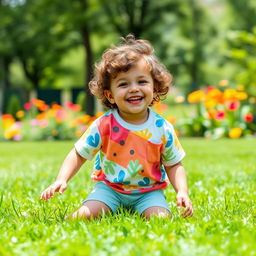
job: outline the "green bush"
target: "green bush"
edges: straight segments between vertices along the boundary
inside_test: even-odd
[[[80,105],[83,111],[84,110],[85,110],[86,97],[85,92],[80,92],[78,95],[76,102],[76,104]]]
[[[9,102],[8,103],[6,113],[11,114],[14,116],[15,116],[17,112],[21,109],[22,109],[21,103],[19,99],[16,95],[12,95],[10,98]]]

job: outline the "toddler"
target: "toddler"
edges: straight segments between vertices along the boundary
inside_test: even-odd
[[[71,214],[66,218],[94,218],[99,217],[104,213],[115,213],[120,206],[127,207],[134,211],[138,211],[141,216],[148,219],[155,215],[165,217],[170,216],[170,210],[163,191],[168,185],[169,180],[177,193],[177,206],[186,208],[182,213],[182,217],[189,217],[193,215],[192,205],[188,195],[185,170],[181,163],[185,154],[175,134],[173,126],[150,108],[154,102],[158,102],[167,93],[173,77],[158,60],[154,54],[151,44],[145,40],[136,40],[132,35],[128,35],[119,46],[113,47],[105,51],[100,62],[96,65],[94,77],[89,84],[92,94],[98,97],[110,110],[94,121],[74,146],[65,159],[54,183],[41,193],[41,199],[45,201],[53,197],[55,192],[63,193],[67,187],[67,183],[87,160],[91,160],[96,156],[92,178],[96,183],[93,190],[78,210]]]

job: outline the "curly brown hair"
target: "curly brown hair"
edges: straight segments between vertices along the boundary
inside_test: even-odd
[[[90,81],[89,86],[91,93],[100,99],[105,106],[112,109],[117,108],[117,104],[111,104],[105,96],[104,94],[104,90],[110,90],[111,80],[115,78],[120,72],[126,72],[138,62],[142,57],[148,66],[154,82],[154,91],[156,96],[153,99],[151,105],[155,102],[159,101],[168,93],[172,80],[172,76],[163,65],[159,62],[157,58],[154,54],[154,50],[150,43],[146,40],[136,40],[133,35],[129,34],[124,38],[120,38],[124,41],[118,46],[114,46],[107,50],[103,53],[102,60],[97,64],[95,65],[94,78]]]

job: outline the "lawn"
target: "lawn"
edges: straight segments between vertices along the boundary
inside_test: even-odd
[[[175,191],[170,187],[165,191],[173,214],[171,219],[153,219],[149,221],[145,221],[135,214],[131,216],[127,211],[120,211],[118,215],[104,217],[100,220],[92,221],[63,221],[64,216],[79,207],[80,203],[90,192],[93,184],[90,179],[92,162],[88,162],[70,182],[68,190],[63,194],[46,203],[39,200],[40,192],[54,180],[63,159],[72,146],[73,142],[34,142],[0,143],[0,176],[1,180],[0,195],[0,255],[147,255],[224,255],[256,255],[255,207],[256,189],[255,139],[222,140],[210,141],[203,139],[183,139],[181,141],[187,153],[184,163],[187,170],[191,197],[195,211],[194,217],[189,219],[181,218],[175,206]]]

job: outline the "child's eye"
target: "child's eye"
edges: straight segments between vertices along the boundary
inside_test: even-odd
[[[144,84],[148,82],[145,80],[139,80],[139,84]]]
[[[127,86],[127,83],[125,82],[118,84],[118,87],[122,87]]]

